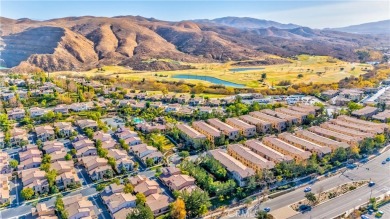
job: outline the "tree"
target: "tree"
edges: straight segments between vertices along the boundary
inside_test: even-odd
[[[133,193],[134,189],[133,185],[129,183],[127,183],[126,185],[125,183],[124,192],[124,193],[128,194],[129,193]]]
[[[312,204],[314,204],[317,200],[317,199],[314,193],[310,192],[309,192],[305,194],[305,198]]]
[[[68,214],[66,210],[65,209],[64,203],[62,197],[62,195],[58,195],[55,202],[55,210],[60,213],[59,214],[61,218],[62,219],[66,219],[68,218]]]
[[[23,189],[22,188],[21,195],[24,198],[22,199],[29,200],[34,196],[34,190],[31,188],[28,187]]]
[[[179,151],[179,156],[185,158],[190,156],[190,153],[187,151],[181,151],[180,153]]]
[[[66,160],[68,161],[72,159],[72,157],[68,152],[65,157],[65,161]]]
[[[151,167],[154,166],[154,160],[152,158],[148,158],[147,157],[146,162],[147,167]]]
[[[12,159],[9,161],[9,165],[14,169],[18,166],[18,161],[14,159]]]
[[[208,193],[199,189],[196,189],[190,193],[186,191],[183,191],[180,196],[182,197],[185,204],[187,215],[190,218],[196,218],[207,213],[208,209],[211,205]]]
[[[269,214],[265,211],[260,211],[256,212],[256,218],[259,219],[273,219],[273,216]]]
[[[51,187],[55,185],[55,181],[57,176],[57,171],[55,170],[50,170],[46,173],[46,177],[50,187]]]
[[[93,138],[93,134],[94,134],[93,130],[89,128],[86,128],[85,131],[84,131],[88,138],[92,139]]]
[[[142,193],[137,193],[136,196],[136,202],[138,206],[140,204],[143,205],[146,203],[146,198],[144,194]]]
[[[136,208],[131,213],[127,215],[126,219],[154,219],[154,215],[149,206],[142,204],[137,204]]]
[[[386,139],[384,134],[379,134],[377,135],[376,135],[374,139],[376,143],[382,145],[384,142],[385,144]]]
[[[181,198],[178,198],[176,201],[171,204],[170,209],[170,214],[171,218],[176,219],[185,219],[186,217],[185,203],[184,202]]]
[[[267,74],[266,73],[263,73],[262,72],[261,77],[263,80],[267,78]]]

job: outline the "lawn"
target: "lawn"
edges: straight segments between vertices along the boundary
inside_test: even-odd
[[[276,85],[283,80],[289,80],[293,83],[307,82],[320,83],[331,83],[352,75],[357,76],[364,74],[366,69],[372,69],[372,65],[345,62],[337,59],[326,56],[317,56],[301,55],[294,59],[288,59],[292,63],[274,65],[260,66],[250,66],[250,68],[264,68],[260,70],[250,70],[238,72],[232,72],[228,69],[240,67],[233,66],[234,62],[222,63],[182,63],[193,65],[195,69],[171,71],[146,72],[134,71],[128,68],[119,66],[107,66],[103,67],[103,71],[98,69],[76,73],[87,77],[100,74],[108,76],[121,77],[137,80],[147,79],[163,81],[178,81],[184,79],[176,79],[171,77],[178,74],[185,74],[203,76],[209,76],[235,83],[247,85],[247,87],[260,88],[266,88],[271,85]],[[205,81],[190,79],[185,80],[192,83],[197,83],[202,82],[210,86],[211,83]],[[259,82],[263,73],[267,73],[264,83]],[[58,72],[59,74],[70,72]],[[249,68],[247,66],[242,68]]]

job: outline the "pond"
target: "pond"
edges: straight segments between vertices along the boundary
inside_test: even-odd
[[[185,74],[179,74],[177,75],[173,75],[172,78],[181,79],[191,79],[207,81],[214,84],[227,86],[228,87],[243,88],[246,86],[242,84],[239,84],[223,80],[214,77],[206,76],[191,75]]]
[[[234,72],[239,72],[248,71],[259,70],[263,70],[266,68],[252,68],[244,67],[242,68],[233,68],[229,69],[229,71]]]
[[[9,69],[6,67],[0,66],[0,70],[3,69]]]

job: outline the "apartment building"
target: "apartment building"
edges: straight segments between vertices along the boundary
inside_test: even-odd
[[[219,119],[214,118],[212,119],[208,119],[207,122],[212,126],[218,129],[219,130],[227,137],[231,140],[235,140],[239,138],[239,129],[231,126],[219,120]]]
[[[269,132],[272,128],[272,123],[268,121],[262,120],[258,118],[248,115],[243,115],[239,117],[241,120],[249,124],[257,126],[256,127],[256,129],[259,134],[264,133],[262,134]]]
[[[390,121],[390,110],[384,110],[384,111],[377,114],[371,117],[374,118],[372,119],[378,120],[382,122],[385,122]]]
[[[196,121],[192,123],[193,128],[206,136],[208,140],[214,144],[220,145],[221,144],[224,142],[224,137],[222,134],[222,132],[206,123],[202,121]]]
[[[264,113],[257,111],[253,112],[251,112],[248,114],[254,117],[262,120],[267,121],[271,123],[273,128],[279,131],[282,131],[286,129],[287,127],[287,120],[274,117]]]
[[[371,127],[375,128],[382,131],[380,132],[382,133],[388,130],[389,128],[390,127],[386,124],[380,123],[376,123],[359,119],[358,119],[351,117],[343,115],[337,117],[338,120],[341,120],[357,124]]]
[[[253,139],[254,140],[249,140],[245,142],[244,141],[244,145],[257,154],[275,163],[284,162],[289,162],[293,160],[293,158],[287,155],[285,155],[265,145],[260,141]]]
[[[300,138],[290,133],[285,132],[278,135],[278,138],[290,144],[303,150],[308,151],[312,153],[316,153],[317,155],[321,157],[327,154],[329,154],[331,153],[331,149],[328,147],[319,145],[310,141]]]
[[[262,142],[273,149],[278,151],[286,155],[288,155],[292,157],[296,160],[298,161],[302,161],[306,160],[310,158],[311,154],[309,151],[305,151],[294,146],[290,144],[275,137],[265,137]]]
[[[215,150],[208,151],[208,152],[212,157],[220,162],[237,182],[240,187],[245,186],[247,182],[248,178],[255,175],[255,173],[254,169],[248,167],[243,164],[239,161],[233,157],[227,154],[224,150],[220,149]]]
[[[256,126],[249,124],[239,119],[235,118],[228,118],[227,120],[226,118],[226,123],[234,127],[239,129],[240,130],[240,134],[245,137],[252,137],[256,135]]]
[[[300,130],[296,132],[295,131],[295,135],[301,138],[315,143],[319,145],[329,147],[333,151],[340,147],[345,149],[350,147],[347,143],[343,142],[341,142],[325,137],[322,136],[310,131],[306,130]]]
[[[262,172],[265,169],[270,169],[274,168],[275,164],[275,163],[266,159],[240,144],[231,144],[233,145],[228,145],[227,150],[229,155],[236,159],[245,165],[253,169],[258,172]]]
[[[200,133],[194,129],[187,125],[180,123],[182,124],[177,124],[176,127],[180,132],[180,136],[185,140],[186,144],[188,144],[196,148],[200,147],[202,143],[204,143],[206,139],[206,137],[205,135]]]
[[[275,111],[278,112],[288,115],[293,116],[298,118],[298,122],[301,123],[303,123],[306,119],[309,113],[304,113],[292,110],[288,108],[282,107],[278,108],[276,108]]]
[[[261,112],[278,118],[285,119],[288,123],[290,125],[295,125],[300,124],[299,121],[300,121],[300,117],[296,116],[293,116],[279,112],[268,109],[265,109],[260,111]]]
[[[359,131],[373,134],[377,134],[382,133],[381,130],[373,127],[363,125],[350,122],[337,119],[333,119],[329,120],[329,122],[335,125],[336,125]]]
[[[360,118],[371,118],[371,117],[379,112],[379,109],[377,107],[365,106],[364,108],[357,110],[353,111],[352,114],[352,115],[357,117]]]
[[[316,115],[317,108],[313,106],[304,105],[301,105],[297,106],[289,106],[288,109],[298,112],[303,113],[309,114]]]
[[[355,129],[348,128],[341,126],[332,124],[332,123],[327,122],[322,124],[321,123],[320,127],[324,128],[340,133],[354,137],[363,139],[365,138],[374,137],[374,134],[370,133],[367,133],[355,130]]]
[[[324,137],[330,138],[333,140],[344,142],[350,145],[358,145],[358,144],[362,139],[363,138],[358,138],[343,134],[342,134],[338,132],[332,131],[328,129],[323,128],[316,126],[312,126],[314,127],[310,127],[308,130]]]

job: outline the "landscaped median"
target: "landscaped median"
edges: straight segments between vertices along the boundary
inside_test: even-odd
[[[357,189],[368,184],[370,182],[366,180],[362,181],[356,181],[344,184],[337,186],[325,191],[317,191],[320,192],[316,194],[309,192],[305,195],[306,199],[303,199],[290,205],[289,207],[290,207],[294,210],[300,212],[305,211],[305,209],[309,209],[312,207],[320,205],[330,200],[343,195],[347,193]]]

